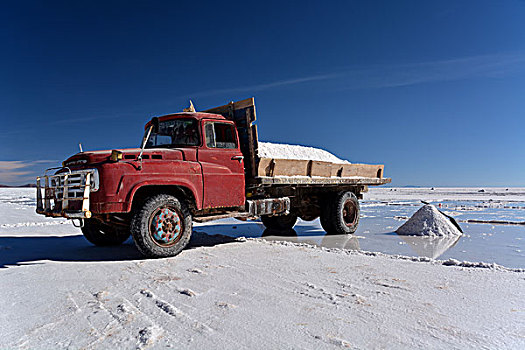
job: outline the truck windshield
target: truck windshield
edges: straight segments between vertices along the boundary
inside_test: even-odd
[[[199,139],[198,125],[196,119],[171,119],[173,120],[161,121],[159,124],[158,132],[156,134],[153,130],[146,144],[145,148],[168,147],[195,146],[200,144]]]

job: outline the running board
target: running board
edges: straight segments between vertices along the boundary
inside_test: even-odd
[[[287,215],[290,211],[291,203],[289,197],[284,197],[280,198],[261,199],[253,200],[246,200],[246,207],[247,211],[243,212],[238,211],[222,214],[194,217],[193,220],[198,223],[202,223],[220,219],[235,217],[233,218],[255,218],[264,215],[274,216],[275,215]]]
[[[193,221],[199,223],[203,223],[216,220],[234,217],[235,218],[247,218],[251,215],[247,212],[232,212],[230,213],[223,214],[195,217],[194,216]]]

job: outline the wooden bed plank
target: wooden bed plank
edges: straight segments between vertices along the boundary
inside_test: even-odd
[[[319,161],[310,160],[309,162],[307,175],[310,176],[331,177],[332,167],[334,164],[329,162]]]
[[[340,178],[353,177],[382,178],[383,176],[384,165],[362,164],[338,164],[327,162],[308,160],[278,159],[264,158],[260,158],[255,176],[296,176],[333,177],[342,177]]]
[[[384,165],[360,164],[347,164],[343,165],[343,170],[341,176],[342,177],[362,176],[363,177],[374,177],[381,178],[383,173]]]

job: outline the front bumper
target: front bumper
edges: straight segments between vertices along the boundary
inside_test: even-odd
[[[53,169],[65,169],[67,172],[51,175],[45,175],[37,178],[37,204],[36,213],[51,217],[63,217],[71,219],[89,219],[92,215],[90,208],[90,196],[91,192],[97,191],[99,184],[99,178],[97,169],[87,169],[72,171],[68,168],[49,168],[46,172]]]

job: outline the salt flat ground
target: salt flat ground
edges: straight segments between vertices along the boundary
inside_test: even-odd
[[[259,223],[228,220],[196,226],[190,247],[173,259],[143,260],[130,240],[120,247],[100,248],[91,246],[76,229],[64,220],[43,218],[34,213],[34,189],[1,189],[0,196],[0,348],[204,348],[349,348],[459,348],[520,349],[525,347],[525,273],[513,268],[523,266],[523,226],[461,223],[466,235],[456,242],[405,241],[392,232],[418,208],[420,198],[434,201],[463,221],[474,218],[523,221],[525,189],[485,189],[484,193],[474,189],[383,189],[371,192],[364,198],[360,230],[355,236],[322,236],[318,222],[301,222],[289,237],[270,236]],[[475,264],[486,268],[463,267],[462,260],[494,262],[511,268]],[[360,252],[356,249],[406,255],[411,257]],[[489,255],[487,246],[496,246],[497,255]],[[266,238],[240,239],[236,237],[261,237]],[[514,256],[506,260],[501,254]]]

